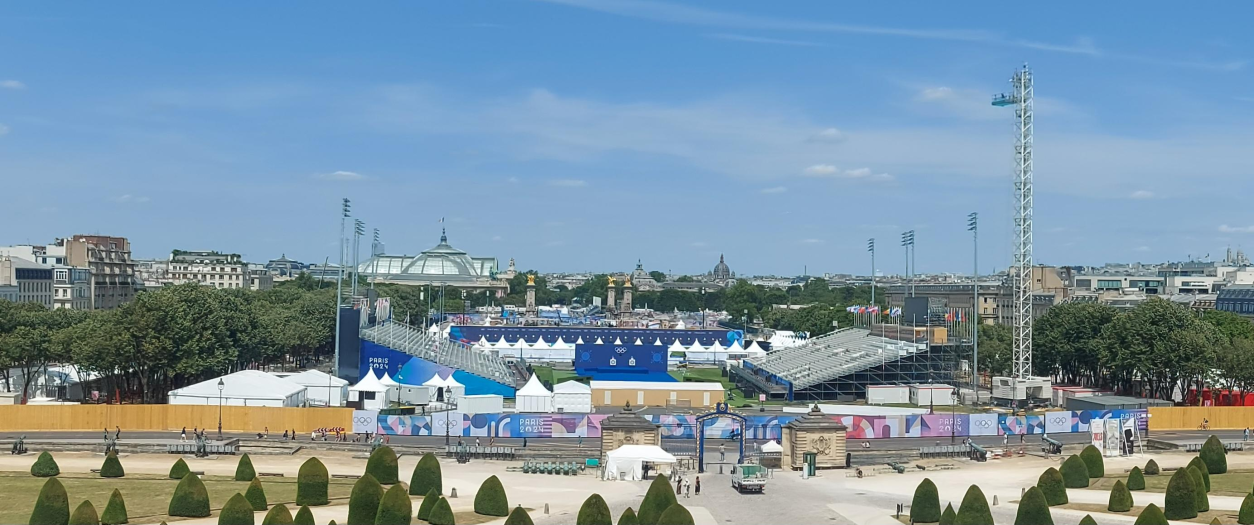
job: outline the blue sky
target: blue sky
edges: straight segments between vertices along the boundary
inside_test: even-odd
[[[340,196],[353,199],[356,215],[380,231],[390,253],[415,253],[436,243],[442,216],[454,246],[542,271],[628,270],[639,257],[650,270],[708,272],[722,252],[740,273],[867,272],[866,238],[878,238],[880,272],[901,271],[900,231],[915,228],[920,272],[967,272],[972,259],[965,215],[977,210],[982,216],[981,268],[1005,268],[1011,257],[1013,112],[987,104],[1024,61],[1036,72],[1036,259],[1053,265],[1216,257],[1229,245],[1254,249],[1254,218],[1250,210],[1254,105],[1249,20],[1253,7],[1227,3],[1220,12],[1164,3],[1125,5],[1062,2],[1037,5],[1024,15],[972,4],[917,2],[880,6],[825,2],[669,2],[565,0],[484,2],[16,3],[0,5],[0,177],[6,194],[0,213],[0,244],[40,242],[80,232],[130,236],[137,257],[161,256],[173,248],[232,250],[258,262],[284,254],[310,262],[334,257]]]

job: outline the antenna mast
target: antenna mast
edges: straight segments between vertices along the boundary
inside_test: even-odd
[[[1016,250],[1013,265],[1009,272],[1014,293],[1013,362],[1012,377],[1024,380],[1032,374],[1032,335],[1033,205],[1033,169],[1032,156],[1033,134],[1033,80],[1031,71],[1026,64],[1011,77],[1012,92],[994,96],[992,104],[1001,107],[1010,106],[1015,108],[1016,123],[1015,164],[1015,227],[1017,234]]]

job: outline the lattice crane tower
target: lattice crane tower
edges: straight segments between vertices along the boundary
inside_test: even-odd
[[[1009,271],[1014,291],[1013,361],[1012,378],[1025,379],[1032,375],[1032,328],[1033,324],[1032,305],[1033,237],[1033,171],[1032,156],[1033,134],[1033,80],[1031,71],[1026,64],[1010,80],[1012,92],[995,95],[991,104],[1001,107],[1010,106],[1015,108],[1016,123],[1015,164],[1015,228],[1017,240],[1013,266]]]

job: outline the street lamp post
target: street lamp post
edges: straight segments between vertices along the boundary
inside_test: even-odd
[[[702,329],[705,329],[707,327],[706,322],[706,301],[705,297],[706,291],[703,286],[701,289],[701,302],[702,324]]]
[[[225,385],[223,379],[220,378],[217,385],[219,392],[219,407],[218,430],[218,439],[220,442],[223,438],[222,433],[222,427],[223,413],[222,409],[223,405],[223,392]]]

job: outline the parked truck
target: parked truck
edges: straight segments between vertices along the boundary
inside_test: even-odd
[[[731,487],[741,493],[760,493],[764,492],[767,480],[766,475],[768,470],[760,465],[754,464],[741,464],[736,466],[736,470],[732,477]]]

